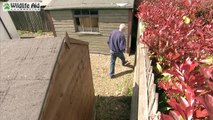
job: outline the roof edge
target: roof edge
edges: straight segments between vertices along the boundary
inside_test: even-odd
[[[66,32],[64,39],[64,41],[69,43],[70,44],[75,44],[84,45],[88,46],[89,44],[90,43],[80,40],[79,40],[69,37],[68,33]],[[68,44],[68,46],[69,46],[69,45]]]
[[[76,7],[50,7],[46,6],[48,7],[44,8],[44,10],[61,10],[74,9],[133,9],[133,6],[119,7],[111,7],[113,6],[109,7],[105,6],[106,7],[88,7],[90,6],[86,7],[80,7],[82,6]]]

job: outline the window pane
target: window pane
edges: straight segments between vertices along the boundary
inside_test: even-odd
[[[99,32],[98,23],[98,11],[96,10],[87,10],[83,9],[85,10],[75,10],[74,13],[74,17],[76,22],[75,23],[76,28],[76,32]]]
[[[83,25],[85,27],[90,27],[90,17],[84,17],[80,18],[80,22],[82,26]]]
[[[98,15],[98,11],[96,10],[91,10],[90,13],[92,15]]]
[[[76,17],[76,25],[80,25],[80,22],[79,17]]]
[[[75,10],[74,13],[74,15],[80,15],[81,14],[80,10]]]
[[[91,18],[91,26],[94,27],[98,27],[98,18]]]
[[[89,10],[82,10],[82,15],[89,15]]]

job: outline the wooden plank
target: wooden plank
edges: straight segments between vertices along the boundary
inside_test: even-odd
[[[140,43],[138,47],[140,48],[138,55],[139,54],[141,55],[140,62],[141,60],[139,68],[140,67],[141,69],[139,73],[140,74],[139,87],[139,96],[138,111],[139,115],[138,113],[138,119],[141,120],[148,120],[148,98],[147,91],[148,87],[147,89],[147,84],[146,71],[144,65],[145,67],[145,60],[143,59],[145,56],[145,54],[143,49],[143,45],[141,44]]]
[[[158,102],[159,96],[159,94],[157,93],[155,93],[155,98],[154,103],[149,114],[149,118],[152,120],[153,120],[153,119],[157,120],[157,116],[156,117],[158,108],[158,104],[159,100]],[[156,119],[155,119],[155,118],[156,118]]]
[[[94,99],[94,90],[92,80],[91,68],[90,63],[88,51],[88,47],[84,45],[72,44],[71,43],[70,47],[66,47],[64,42],[63,48],[59,57],[59,61],[57,63],[53,78],[49,88],[49,92],[45,103],[42,116],[40,116],[40,119],[61,120],[77,120],[77,119],[81,120],[88,119],[92,118],[92,114]]]
[[[61,16],[72,15],[72,14],[71,10],[53,10],[55,11],[50,11],[51,15],[54,16]]]
[[[128,10],[99,10],[99,12],[98,10],[99,14],[112,14],[117,15],[124,14],[128,15]]]
[[[8,12],[4,11],[2,10],[4,9],[0,9],[0,19],[1,19],[3,23],[1,23],[5,26],[5,30],[10,34],[8,36],[12,38],[19,38],[19,36],[16,30],[16,28]],[[3,4],[4,3],[0,2],[0,6],[3,6]]]
[[[150,68],[148,72],[147,71],[147,76],[148,86],[149,89],[150,85],[154,83],[154,74],[152,72],[153,68],[152,70],[152,66],[150,66]],[[153,76],[153,80],[152,78]]]
[[[57,26],[62,25],[60,26],[64,25],[63,26],[69,25],[74,26],[73,20],[56,20],[58,21],[53,21],[54,25]]]
[[[133,93],[131,103],[131,107],[130,120],[138,120],[138,105],[139,89],[139,72],[140,68],[138,68],[140,63],[140,55],[138,54],[136,54],[136,65],[134,69],[135,70],[134,72],[134,76],[133,89]],[[139,47],[137,47],[137,52],[139,52]]]
[[[156,84],[152,84],[151,87],[148,92],[149,93],[148,97],[149,97],[148,101],[149,100],[148,102],[149,112],[150,113],[154,104],[155,100],[156,86]]]
[[[148,85],[149,90],[150,89],[152,84],[154,83],[154,74],[152,72],[149,77],[149,81],[150,81]]]

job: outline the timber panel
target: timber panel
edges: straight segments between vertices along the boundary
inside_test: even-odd
[[[59,74],[54,74],[52,81],[50,85],[49,92],[47,96],[46,102],[44,106],[43,113],[41,117],[41,119],[48,120],[84,120],[91,119],[92,117],[93,108],[94,100],[94,90],[93,86],[91,70],[89,57],[88,46],[87,44],[70,44],[68,39],[64,44],[60,55],[58,60],[56,64],[56,68],[54,72]]]

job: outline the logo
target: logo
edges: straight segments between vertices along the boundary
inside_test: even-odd
[[[9,3],[3,3],[3,10],[6,11],[10,11],[11,7]]]
[[[41,6],[40,8],[40,2],[3,2],[2,6],[3,4],[3,11],[40,11]]]

